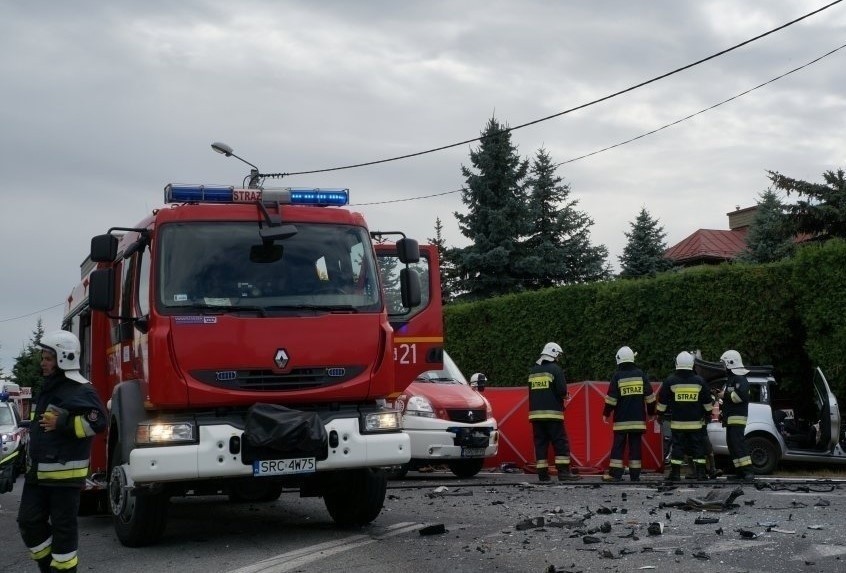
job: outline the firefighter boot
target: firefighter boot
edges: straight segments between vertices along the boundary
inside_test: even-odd
[[[540,482],[550,482],[550,477],[548,468],[537,468],[537,475]]]
[[[578,475],[571,472],[569,464],[558,464],[556,465],[558,477],[558,481],[575,481],[580,479]]]
[[[52,555],[48,555],[36,561],[37,565],[38,565],[39,573],[50,573],[53,571],[50,566],[52,559]]]
[[[641,469],[639,468],[635,468],[637,469],[630,469],[630,481],[633,482],[639,482],[640,480]]]
[[[716,467],[716,460],[714,454],[708,454],[706,458],[707,464],[706,466],[708,478],[713,480],[722,475],[723,472]]]
[[[707,478],[706,465],[702,463],[695,463],[695,479],[698,481],[705,481]]]
[[[680,473],[681,467],[679,464],[672,464],[668,478],[668,481],[673,482],[680,481],[681,477]]]

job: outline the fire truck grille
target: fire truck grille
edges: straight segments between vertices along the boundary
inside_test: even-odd
[[[364,371],[364,366],[334,366],[293,369],[289,372],[281,373],[271,370],[252,369],[242,370],[200,370],[191,372],[192,376],[197,380],[202,383],[221,388],[251,391],[291,391],[324,387],[338,384],[351,380]]]
[[[477,423],[485,421],[487,417],[485,409],[448,409],[447,411],[450,421],[465,423]]]

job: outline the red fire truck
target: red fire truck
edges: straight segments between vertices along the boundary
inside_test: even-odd
[[[424,371],[441,369],[443,365],[443,318],[438,251],[435,245],[419,245],[420,260],[407,266],[398,258],[397,243],[376,242],[375,248],[389,312],[389,319],[394,330],[394,355],[396,379],[402,384],[397,389],[395,396]],[[421,297],[418,305],[403,305],[400,273],[407,267],[418,275],[421,285]],[[378,240],[388,233],[374,233]]]
[[[78,335],[82,343],[82,369],[108,406],[111,422],[107,436],[98,437],[92,452],[90,479],[83,506],[106,499],[119,540],[127,546],[156,543],[164,529],[169,498],[184,495],[228,494],[232,500],[274,500],[285,487],[298,487],[301,496],[322,496],[332,519],[343,526],[369,523],[381,512],[387,486],[382,467],[409,462],[409,438],[401,430],[399,412],[388,407],[385,399],[412,380],[394,380],[394,338],[371,237],[362,215],[341,207],[349,202],[347,189],[243,189],[221,186],[167,185],[164,205],[134,227],[115,227],[92,239],[90,254],[82,267],[82,279],[69,296],[64,326]],[[417,242],[403,237],[397,241],[399,304],[413,308],[420,303],[419,275],[406,266],[420,259]]]

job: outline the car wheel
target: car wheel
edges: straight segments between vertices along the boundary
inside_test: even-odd
[[[470,478],[475,476],[482,469],[484,462],[484,458],[473,458],[471,459],[457,460],[449,462],[448,465],[453,474],[460,478]]]
[[[758,435],[745,438],[746,445],[752,464],[753,471],[757,474],[771,474],[776,468],[780,458],[778,447],[771,439]]]

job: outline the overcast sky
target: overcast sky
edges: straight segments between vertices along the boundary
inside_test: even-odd
[[[827,0],[661,1],[302,1],[6,1],[0,2],[0,214],[2,293],[0,297],[0,366],[7,375],[40,318],[48,330],[60,327],[63,302],[76,282],[92,236],[115,226],[131,226],[162,202],[162,188],[169,182],[240,184],[249,168],[212,151],[209,144],[221,140],[265,172],[294,172],[329,168],[408,154],[478,137],[489,117],[516,126],[598,99],[714,54],[826,5]],[[727,229],[727,211],[752,205],[768,184],[767,169],[810,181],[821,181],[823,171],[846,166],[846,49],[796,73],[706,113],[637,141],[560,167],[558,172],[593,222],[592,242],[607,245],[615,270],[632,221],[643,206],[661,222],[671,246],[699,228]],[[802,65],[846,43],[845,2],[723,56],[608,101],[512,132],[512,141],[525,158],[544,146],[558,163],[635,137],[690,115]],[[394,203],[367,205],[455,191],[463,186],[460,167],[468,165],[470,144],[406,160],[355,169],[288,178],[270,185],[346,187],[373,229],[402,230],[421,241],[433,236],[436,216],[441,218],[448,245],[464,246],[453,212],[465,211],[459,193]]]

